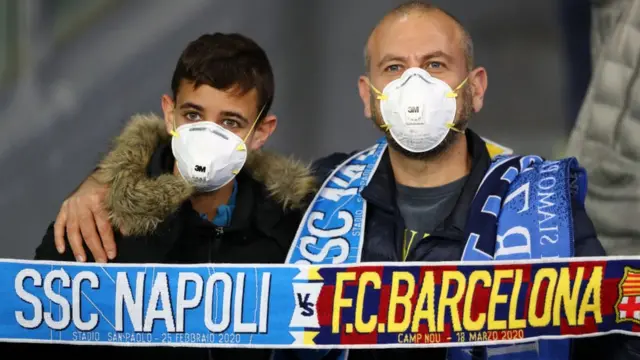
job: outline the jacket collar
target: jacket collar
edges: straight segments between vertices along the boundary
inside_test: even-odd
[[[438,231],[451,229],[462,232],[465,227],[468,209],[483,178],[490,165],[491,160],[484,141],[481,137],[468,128],[465,133],[467,138],[468,150],[472,158],[472,165],[471,170],[457,202],[452,212],[436,230]],[[364,188],[361,194],[366,201],[388,213],[393,213],[397,212],[396,196],[396,184],[389,156],[386,150],[376,171],[368,185]]]
[[[127,235],[144,235],[153,232],[159,224],[177,211],[194,192],[193,188],[181,177],[172,174],[174,160],[170,147],[170,137],[166,132],[163,120],[155,115],[135,115],[124,130],[116,139],[112,150],[99,165],[96,177],[99,182],[110,185],[105,203],[113,225]],[[243,170],[238,176],[240,189],[238,195],[236,213],[248,212],[247,218],[251,215],[252,206],[239,205],[247,198],[253,198],[252,193],[257,191],[279,207],[280,212],[305,208],[310,193],[315,192],[317,184],[308,167],[294,160],[267,151],[252,151],[249,156]]]

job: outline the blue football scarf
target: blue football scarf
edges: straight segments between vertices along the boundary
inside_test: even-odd
[[[581,203],[584,202],[586,191],[586,174],[574,158],[558,161],[544,161],[538,156],[498,156],[491,165],[478,190],[470,208],[466,231],[468,240],[462,257],[463,261],[522,260],[535,259],[566,258],[574,256],[573,222],[571,201],[572,197]],[[485,359],[500,360],[518,359],[533,360],[570,359],[570,340],[541,340],[536,342],[513,345],[494,346],[483,349]],[[471,359],[471,348],[457,348],[449,350],[449,360]]]
[[[353,156],[331,174],[305,215],[288,257],[288,264],[277,265],[225,264],[187,265],[131,264],[92,264],[6,260],[0,260],[0,341],[125,346],[155,346],[306,349],[297,353],[303,360],[322,357],[326,352],[312,349],[339,349],[343,360],[351,348],[461,347],[461,355],[488,345],[484,355],[494,360],[501,354],[527,359],[527,349],[536,347],[536,359],[566,358],[567,338],[608,333],[640,334],[640,258],[609,258],[571,259],[572,241],[569,179],[579,201],[584,201],[582,172],[570,170],[576,165],[572,161],[544,162],[536,157],[500,158],[493,163],[477,193],[468,219],[469,242],[462,262],[398,264],[394,263],[359,264],[366,216],[366,203],[359,194],[372,177],[387,145],[383,138],[373,147]]]
[[[519,260],[480,262],[329,264],[317,266],[276,264],[259,265],[243,264],[225,265],[92,264],[45,261],[0,260],[0,342],[147,347],[251,348],[284,349],[368,349],[494,346],[503,343],[529,343],[536,340],[562,339],[613,333],[640,336],[640,257],[572,258],[545,260]]]
[[[387,146],[386,138],[381,138],[375,146],[355,154],[336,168],[327,178],[307,210],[295,237],[286,260],[287,264],[355,264],[360,262],[365,230],[366,204],[360,193],[368,184],[375,172]],[[299,305],[298,315],[292,319],[291,325],[300,328],[300,335],[307,329],[320,326],[316,323],[309,323],[304,315],[304,307]],[[327,354],[328,350],[302,350],[295,353],[302,360],[319,360]],[[312,284],[301,284],[294,290],[296,294],[303,293],[311,294],[310,302],[315,303],[320,291],[311,288]],[[346,360],[348,356],[348,349],[340,353],[336,360]],[[278,360],[286,358],[283,352],[275,352],[273,359]]]
[[[468,223],[469,235],[463,261],[492,260],[496,243],[500,245],[520,240],[522,233],[533,231],[534,239],[548,239],[545,246],[534,246],[535,251],[543,248],[545,253],[528,251],[526,259],[536,259],[554,256],[559,257],[571,257],[573,253],[569,184],[568,169],[575,168],[575,161],[552,163],[536,167],[543,159],[534,156],[500,158],[493,163],[482,182],[471,208]],[[373,175],[386,148],[386,140],[384,136],[372,147],[353,156],[337,167],[327,179],[306,213],[287,258],[287,263],[319,264],[336,263],[356,263],[360,261],[366,216],[366,201],[359,195]],[[556,354],[569,351],[569,341],[539,342],[542,352],[549,351]],[[524,258],[525,254],[516,252],[520,247],[497,248],[496,258],[508,260]],[[298,351],[298,357],[304,360],[316,360],[326,355],[326,351]],[[451,352],[450,357],[462,359],[472,354],[467,349]],[[492,250],[485,254],[471,245],[479,241],[481,234],[485,248]],[[541,212],[550,218],[539,222],[536,201],[541,201]],[[543,222],[551,229],[559,227],[557,231],[543,234]],[[520,351],[519,356],[530,356],[537,353],[537,351]],[[492,348],[484,352],[505,354]],[[340,357],[346,359],[349,351],[343,351]],[[531,188],[535,185],[542,186],[542,190]],[[556,236],[563,240],[553,243]],[[515,205],[524,202],[520,209]],[[300,323],[301,328],[310,324]],[[529,348],[518,346],[519,350]],[[505,230],[497,232],[498,227]],[[280,360],[277,353],[275,359]]]

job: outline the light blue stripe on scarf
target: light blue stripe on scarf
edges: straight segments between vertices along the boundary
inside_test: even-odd
[[[372,147],[356,154],[337,167],[329,176],[307,210],[289,252],[286,263],[293,264],[350,264],[360,262],[365,226],[366,202],[359,193],[367,186],[377,168],[387,145],[384,136]],[[327,354],[330,350],[295,350],[297,357],[302,360],[319,360]],[[292,327],[298,324],[299,331],[314,330],[314,324],[298,323],[294,324],[292,319]],[[274,351],[273,360],[286,359],[286,354],[281,351]],[[347,360],[348,350],[341,350],[337,360]],[[302,319],[304,314],[299,314],[295,319]],[[315,303],[315,299],[307,300]]]
[[[473,261],[560,258],[574,256],[573,221],[571,206],[572,190],[578,201],[584,202],[586,187],[586,177],[583,169],[579,168],[576,159],[569,159],[558,161],[544,161],[538,156],[496,157],[480,186],[470,209],[466,232],[468,238],[462,261]],[[497,360],[549,360],[553,359],[568,360],[570,356],[570,340],[542,340],[534,342],[510,345],[490,346],[482,350],[484,359]],[[448,360],[467,360],[472,359],[470,348],[449,349]]]

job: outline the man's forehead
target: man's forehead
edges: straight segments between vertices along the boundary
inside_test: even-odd
[[[439,51],[446,53],[455,58],[464,58],[464,53],[462,47],[462,30],[455,20],[440,11],[435,10],[427,12],[412,12],[408,14],[392,14],[382,20],[372,33],[367,44],[370,58],[374,61],[378,61],[387,56],[403,56],[422,55]]]

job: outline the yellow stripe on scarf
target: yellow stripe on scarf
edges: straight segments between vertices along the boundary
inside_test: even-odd
[[[492,159],[499,155],[509,155],[513,153],[513,150],[486,139],[482,139],[485,141],[487,150],[489,154]]]

